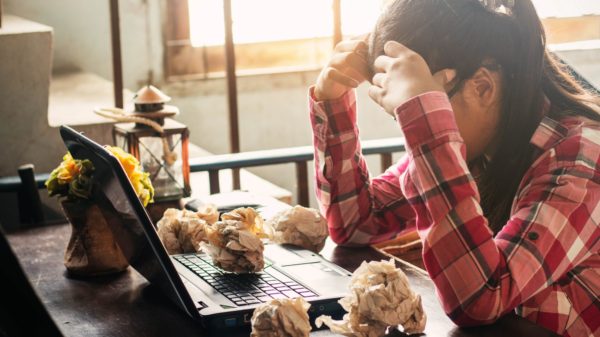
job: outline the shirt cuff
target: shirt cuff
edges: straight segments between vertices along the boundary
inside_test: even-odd
[[[331,100],[317,101],[314,95],[314,86],[309,89],[309,102],[311,122],[316,135],[321,138],[328,138],[356,130],[356,98],[354,90],[349,90],[339,98]]]
[[[408,148],[415,148],[435,140],[452,133],[458,133],[458,129],[450,102],[446,93],[438,91],[432,91],[416,96],[399,106],[395,111],[396,118],[404,134]]]

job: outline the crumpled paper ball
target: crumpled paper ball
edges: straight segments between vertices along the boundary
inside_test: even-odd
[[[206,234],[205,227],[215,222],[218,217],[218,212],[214,206],[208,205],[198,212],[194,212],[186,210],[180,210],[172,208],[166,210],[161,219],[157,224],[157,232],[160,239],[169,254],[194,253],[200,251],[200,243],[206,239]]]
[[[316,210],[298,205],[294,207],[280,212],[274,215],[266,224],[266,229],[272,241],[282,244],[292,244],[312,251],[316,253],[320,252],[323,248],[328,235],[327,220]]]
[[[307,311],[311,305],[303,298],[295,298],[293,299],[272,299],[270,302],[262,304],[255,309],[251,321],[252,330],[251,337],[308,337],[310,333],[311,328]]]
[[[426,315],[423,310],[420,296],[415,294],[411,289],[406,275],[399,269],[395,267],[393,260],[387,261],[363,263],[353,274],[350,286],[351,294],[338,301],[348,313],[339,321],[335,321],[329,316],[319,316],[315,322],[318,328],[323,324],[327,325],[332,332],[354,337],[379,337],[384,335],[388,327],[395,327],[402,325],[406,334],[423,333],[426,323]]]
[[[221,217],[222,220],[215,223],[214,225],[206,227],[208,244],[203,242],[202,247],[211,257],[214,264],[224,270],[236,273],[248,273],[261,271],[264,267],[264,246],[260,238],[265,236],[262,227],[262,220],[253,208],[240,208],[224,214]]]

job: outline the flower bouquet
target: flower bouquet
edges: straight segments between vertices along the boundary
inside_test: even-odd
[[[128,268],[128,263],[116,241],[109,226],[113,222],[118,222],[120,218],[112,216],[105,216],[111,211],[106,209],[93,199],[94,179],[94,168],[91,161],[74,159],[68,152],[58,167],[53,170],[45,184],[50,196],[59,196],[63,210],[72,227],[72,233],[65,254],[64,263],[70,275],[77,276],[97,276],[120,272]],[[148,173],[142,171],[138,160],[118,147],[105,147],[119,160],[144,206],[153,201],[154,191]],[[113,223],[118,227],[122,223]]]

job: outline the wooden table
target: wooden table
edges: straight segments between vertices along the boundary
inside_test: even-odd
[[[248,330],[232,331],[205,331],[153,288],[143,277],[130,267],[126,272],[113,277],[98,278],[86,281],[66,278],[63,263],[63,255],[70,233],[70,225],[58,225],[13,233],[8,236],[10,242],[32,284],[53,318],[65,336],[180,336],[249,336]],[[424,309],[428,316],[427,328],[425,332],[427,336],[512,336],[534,336],[538,337],[555,335],[515,315],[509,315],[492,325],[473,328],[458,328],[445,316],[435,294],[433,284],[426,274],[418,269],[398,264],[406,273],[414,290],[422,296]],[[321,254],[331,261],[351,271],[355,270],[362,261],[380,260],[387,257],[370,248],[345,248],[336,246],[329,241]],[[314,331],[310,336],[333,336],[329,330]],[[395,332],[392,336],[401,336],[401,333]]]

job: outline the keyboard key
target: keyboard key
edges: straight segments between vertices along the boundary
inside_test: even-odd
[[[257,300],[249,300],[245,302],[250,305],[251,304],[257,304],[261,303]]]
[[[269,290],[273,290],[274,288],[269,285],[262,285],[264,286],[259,286],[260,289],[264,291]]]
[[[310,291],[310,290],[304,287],[300,286],[297,287],[293,286],[290,288],[294,290],[297,292],[306,292]]]
[[[266,302],[270,300],[272,298],[269,296],[266,295],[262,296],[257,296],[257,299],[262,302]]]
[[[270,290],[265,292],[268,293],[266,294],[273,296],[271,295],[278,294],[279,294],[279,291],[275,290]]]
[[[285,290],[281,292],[289,298],[294,298],[299,297],[301,296],[297,293],[291,290]]]
[[[316,297],[317,295],[312,292],[308,291],[306,292],[299,292],[302,297]]]
[[[270,296],[273,297],[275,299],[285,299],[288,297],[282,294],[278,293],[279,294],[274,294]]]

